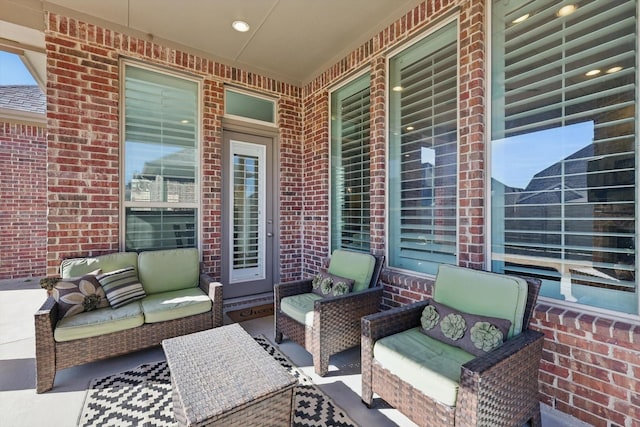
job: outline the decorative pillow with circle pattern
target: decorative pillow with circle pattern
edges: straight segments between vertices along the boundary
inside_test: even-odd
[[[52,296],[58,304],[59,317],[69,317],[87,311],[91,311],[100,308],[110,307],[102,287],[94,274],[89,274],[80,277],[60,279],[54,286],[51,293]]]
[[[486,316],[476,315],[463,312],[431,300],[423,310],[421,318],[421,332],[440,341],[460,348],[474,355],[479,356],[500,346],[506,338],[511,324],[510,320]]]
[[[322,271],[321,271],[312,279],[312,292],[324,297],[331,296],[338,296],[346,294],[352,291],[354,284],[354,280],[338,276]]]

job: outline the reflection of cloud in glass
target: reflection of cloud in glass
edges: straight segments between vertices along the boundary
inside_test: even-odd
[[[421,147],[421,163],[424,164],[428,164],[432,166],[435,166],[436,160],[435,161],[436,155],[436,153],[434,149],[425,147]]]
[[[558,128],[549,129],[522,135],[492,141],[492,178],[510,187],[525,189],[535,174],[564,159],[593,142],[594,134],[594,125],[592,121],[588,121]]]

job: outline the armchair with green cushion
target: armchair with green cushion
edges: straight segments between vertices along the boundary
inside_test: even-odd
[[[315,373],[324,377],[328,370],[330,356],[360,344],[360,328],[362,316],[378,312],[382,296],[382,288],[378,283],[385,257],[344,250],[335,250],[331,257],[328,269],[330,274],[353,282],[353,289],[346,294],[337,296],[331,295],[324,296],[318,290],[314,291],[314,282],[312,278],[274,285],[275,343],[282,343],[283,335],[302,346],[313,355]]]
[[[362,400],[367,406],[372,407],[374,392],[420,426],[520,426],[528,422],[533,427],[540,426],[540,411],[538,390],[538,373],[544,338],[543,334],[528,327],[541,285],[540,279],[509,276],[442,264],[435,281],[433,300],[427,300],[367,316],[362,319]],[[492,333],[479,333],[478,326],[483,327]],[[504,334],[495,326],[500,324]]]

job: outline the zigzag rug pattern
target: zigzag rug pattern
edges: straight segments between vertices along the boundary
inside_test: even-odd
[[[170,373],[166,361],[161,361],[141,365],[136,368],[120,373],[92,380],[77,425],[87,427],[110,426],[146,426],[173,427],[177,425],[173,415]],[[281,353],[263,336],[253,337],[260,345],[299,381],[299,385],[295,389],[292,427],[323,427],[327,426],[346,427],[357,426],[346,413],[318,388],[305,373],[294,365],[286,356]]]

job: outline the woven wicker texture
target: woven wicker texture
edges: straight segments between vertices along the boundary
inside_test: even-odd
[[[376,256],[376,262],[369,289],[336,297],[328,297],[315,301],[314,310],[314,322],[312,327],[307,327],[283,313],[280,308],[281,300],[288,296],[311,292],[312,286],[311,279],[274,285],[275,340],[279,344],[284,336],[304,347],[313,357],[315,372],[323,377],[328,371],[330,356],[360,344],[361,326],[360,319],[364,316],[378,312],[381,301],[383,289],[378,282],[384,261],[384,256]]]
[[[376,340],[420,325],[420,316],[427,301],[412,304],[362,318],[362,401],[370,407],[373,403],[373,393],[377,393],[385,401],[399,410],[418,425],[425,426],[473,426],[508,427],[519,426],[529,422],[532,427],[541,427],[538,387],[538,373],[544,339],[543,333],[527,329],[541,283],[538,279],[527,278],[529,293],[524,317],[526,329],[519,335],[507,341],[500,347],[463,365],[461,374],[460,387],[455,407],[450,407],[431,399],[380,365],[373,357],[373,347]]]
[[[236,323],[226,326],[166,340],[162,343],[171,373],[173,392],[174,413],[179,424],[192,426],[209,425],[290,425],[292,408],[293,388],[297,383],[296,379],[292,376],[251,337]]]
[[[212,301],[212,309],[208,312],[169,321],[147,324],[134,328],[105,335],[57,343],[54,339],[54,331],[58,316],[57,304],[50,296],[34,316],[35,324],[36,358],[36,392],[40,393],[50,390],[53,386],[56,372],[63,369],[132,352],[159,345],[165,339],[217,327],[223,325],[222,302],[222,286],[203,274],[200,278],[200,287]]]

